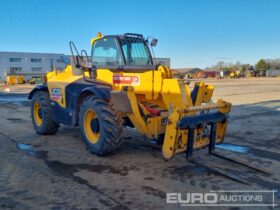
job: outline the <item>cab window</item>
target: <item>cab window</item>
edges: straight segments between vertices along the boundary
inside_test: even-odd
[[[111,37],[107,37],[99,40],[95,41],[92,47],[92,61],[94,65],[99,66],[116,66],[123,65],[122,57],[115,38]]]
[[[151,56],[150,58],[149,52],[147,48],[147,45],[145,44],[143,39],[135,38],[128,38],[120,40],[120,43],[124,54],[125,62],[126,60],[126,65],[139,66],[141,66],[152,65]]]

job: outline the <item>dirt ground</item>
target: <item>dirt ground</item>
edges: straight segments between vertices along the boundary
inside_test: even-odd
[[[109,156],[101,157],[92,154],[86,150],[82,141],[79,137],[79,128],[62,126],[57,134],[50,136],[40,136],[35,133],[31,124],[29,103],[24,94],[0,94],[0,209],[173,209],[185,208],[178,204],[166,204],[166,193],[208,192],[212,190],[278,190],[275,194],[275,202],[279,205],[273,209],[279,208],[280,190],[280,78],[254,78],[250,79],[214,80],[207,81],[215,85],[215,99],[222,98],[234,103],[230,117],[227,135],[224,143],[241,146],[246,152],[238,151],[234,152],[227,149],[216,148],[217,151],[240,160],[245,160],[264,169],[271,171],[273,175],[267,175],[237,164],[214,157],[209,155],[205,149],[194,152],[193,161],[185,161],[185,154],[180,154],[170,161],[164,161],[159,148],[150,144],[133,129],[125,129],[125,142],[119,149]],[[253,209],[250,207],[195,207],[195,209],[228,209],[232,210],[243,209]],[[241,183],[226,176],[221,171],[234,175],[247,184]],[[259,207],[256,209],[272,209],[272,207]]]

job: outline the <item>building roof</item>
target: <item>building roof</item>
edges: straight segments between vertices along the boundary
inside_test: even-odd
[[[186,74],[189,73],[196,73],[202,71],[202,69],[198,68],[175,68],[177,69],[173,69],[180,73]]]

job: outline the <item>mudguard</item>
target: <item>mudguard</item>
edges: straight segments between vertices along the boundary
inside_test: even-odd
[[[112,87],[101,85],[93,85],[95,86],[91,86],[84,89],[81,93],[82,94],[86,92],[89,92],[93,94],[97,97],[101,99],[107,100],[111,98],[111,94],[110,93],[112,89],[110,88]]]
[[[108,100],[111,99],[111,93],[110,95],[111,90],[112,90],[110,86],[101,85],[97,84],[99,85],[91,85],[87,87],[78,86],[74,86],[72,87],[76,87],[77,94],[73,94],[73,93],[71,90],[69,93],[71,92],[71,94],[66,93],[66,100],[69,102],[67,108],[68,112],[69,112],[76,113],[72,115],[71,125],[78,125],[79,105],[84,97],[87,95],[93,94],[94,95],[99,98],[104,100]]]
[[[32,99],[33,96],[35,92],[39,91],[40,90],[44,90],[48,91],[48,88],[46,84],[41,84],[43,85],[38,85],[33,89],[32,90],[29,94],[28,97],[28,99]]]

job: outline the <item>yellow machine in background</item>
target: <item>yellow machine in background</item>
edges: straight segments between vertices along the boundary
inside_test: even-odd
[[[6,84],[11,85],[20,84],[24,84],[25,78],[24,80],[24,76],[14,75],[9,75],[11,76],[7,76],[6,79]]]
[[[139,34],[130,34],[107,36],[102,36],[100,32],[91,42],[92,46],[92,56],[73,56],[74,65],[69,65],[63,72],[52,72],[47,75],[47,83],[37,87],[30,93],[29,98],[33,100],[31,109],[33,125],[38,134],[52,134],[57,131],[60,123],[71,125],[79,125],[82,138],[89,150],[99,155],[105,155],[116,149],[123,141],[123,126],[135,127],[137,131],[144,135],[150,140],[155,140],[162,145],[162,151],[164,158],[169,159],[179,152],[186,152],[187,157],[191,157],[193,149],[199,149],[209,145],[209,152],[213,151],[216,143],[220,143],[224,140],[227,124],[228,114],[231,108],[231,104],[221,99],[214,104],[211,99],[214,91],[214,86],[200,82],[195,83],[193,91],[182,79],[173,78],[171,70],[167,66],[154,63],[150,49],[158,43],[156,39],[149,41]],[[71,49],[73,55],[73,49],[78,52],[72,42]]]
[[[231,71],[229,76],[231,77],[229,78],[240,78],[241,74],[240,76],[240,71]]]

